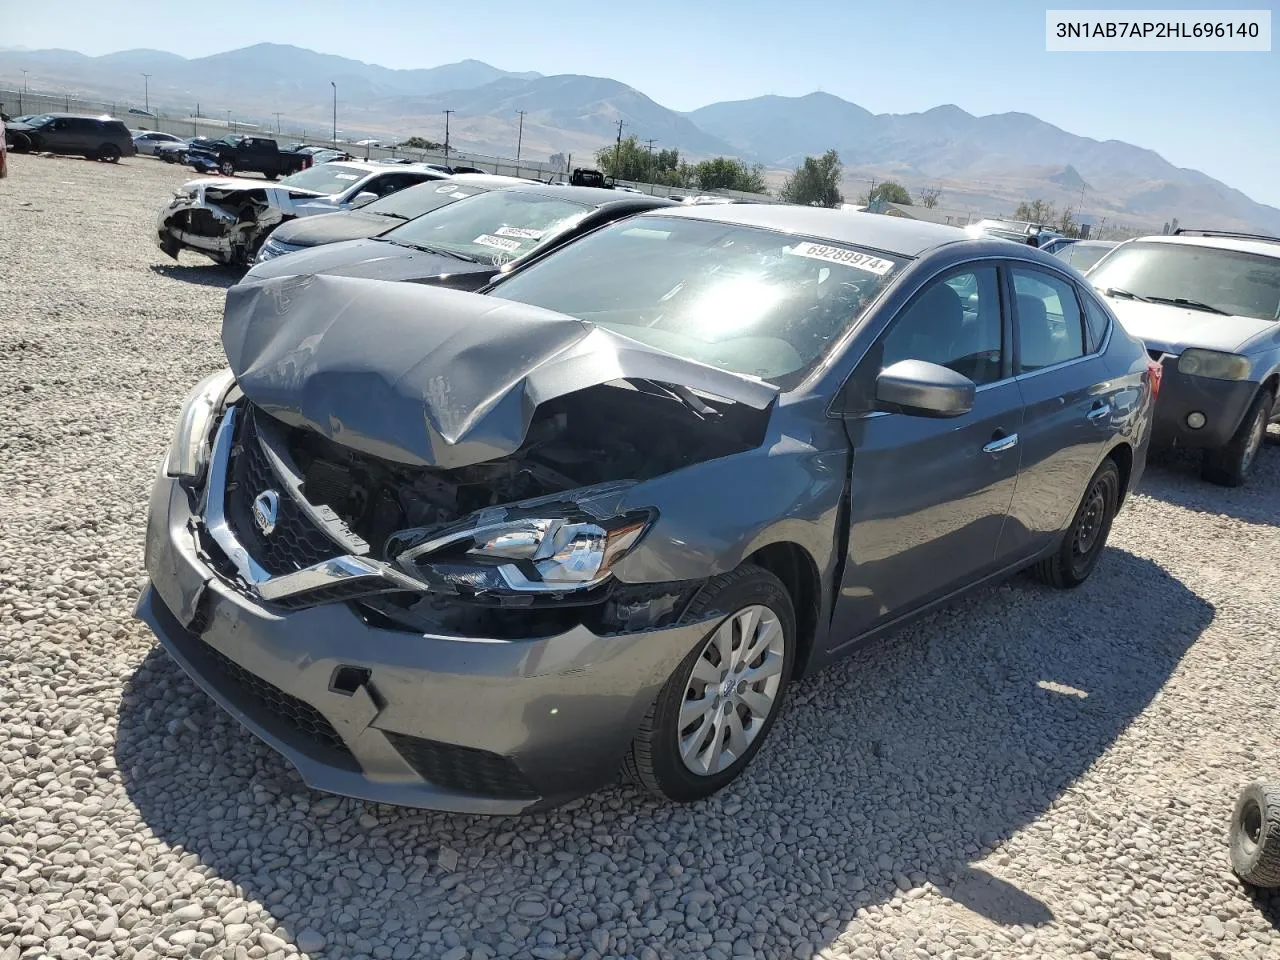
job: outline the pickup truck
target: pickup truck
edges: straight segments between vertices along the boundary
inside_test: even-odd
[[[201,147],[191,144],[187,154],[187,163],[198,171],[206,173],[217,172],[228,178],[244,172],[262,173],[269,181],[310,168],[313,162],[311,156],[296,152],[280,150],[275,140],[264,138],[233,135],[221,138]]]

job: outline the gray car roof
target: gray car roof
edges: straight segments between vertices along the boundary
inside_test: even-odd
[[[1252,239],[1240,237],[1207,236],[1193,235],[1153,235],[1136,238],[1141,241],[1205,247],[1244,252],[1280,259],[1280,242],[1262,239]]]
[[[729,204],[725,205],[687,205],[651,212],[648,216],[672,216],[763,228],[878,249],[903,256],[915,257],[930,249],[944,244],[968,239],[968,235],[960,228],[897,217],[823,208],[778,204]]]
[[[652,200],[655,206],[680,206],[677,202],[664,198],[597,187],[557,186],[534,182],[525,184],[514,184],[503,189],[507,191],[563,199],[595,207],[618,202]]]

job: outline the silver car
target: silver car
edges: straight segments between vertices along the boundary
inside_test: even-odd
[[[1122,243],[1088,272],[1088,279],[1106,298],[1126,329],[1144,342],[1151,356],[1163,366],[1163,384],[1156,412],[1154,444],[1203,450],[1203,475],[1209,481],[1228,486],[1242,485],[1253,470],[1269,422],[1277,417],[1276,397],[1280,389],[1280,238],[1212,231],[1181,229],[1172,235],[1147,237]]]
[[[1055,587],[1076,587],[1096,569],[1115,513],[1142,474],[1159,369],[1076,272],[1042,251],[905,219],[781,205],[671,206],[608,224],[548,254],[532,257],[479,293],[343,276],[280,276],[231,288],[221,335],[230,366],[191,393],[152,493],[140,616],[199,686],[324,790],[383,802],[504,815],[550,806],[611,783],[620,771],[669,801],[696,801],[733,782],[764,743],[792,682],[965,591],[1029,567]]]

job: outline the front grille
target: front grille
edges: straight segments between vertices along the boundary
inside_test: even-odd
[[[259,564],[273,576],[291,573],[340,555],[343,551],[307,517],[277,479],[266,455],[259,444],[252,414],[246,411],[236,436],[236,448],[230,464],[225,507],[228,521],[236,536]],[[270,488],[279,491],[279,508],[275,527],[270,535],[264,535],[253,517],[253,501],[259,495]]]
[[[487,751],[434,741],[391,732],[384,732],[390,743],[419,775],[432,784],[456,792],[488,797],[518,799],[535,799],[540,795],[526,780],[514,762],[508,758]]]
[[[235,662],[208,644],[204,644],[204,651],[208,654],[211,664],[220,675],[220,689],[232,684],[238,689],[240,696],[234,698],[250,705],[249,713],[255,712],[254,707],[258,707],[313,743],[340,753],[354,764],[354,759],[339,734],[322,714],[308,703],[286,693]]]

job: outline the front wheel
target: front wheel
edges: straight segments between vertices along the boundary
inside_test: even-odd
[[[233,177],[236,172],[236,168],[234,162],[228,159],[220,162],[218,168],[220,173],[226,177]]]
[[[1202,469],[1203,478],[1218,485],[1232,487],[1240,486],[1247,480],[1253,469],[1266,432],[1274,401],[1273,395],[1266,389],[1260,391],[1247,411],[1236,433],[1225,446],[1216,450],[1205,451]]]
[[[1032,569],[1034,575],[1044,583],[1060,588],[1074,588],[1085,582],[1093,571],[1105,546],[1120,499],[1120,482],[1119,471],[1114,461],[1109,458],[1104,461],[1092,478],[1057,551],[1049,557],[1038,562]]]
[[[1229,833],[1230,858],[1233,870],[1242,880],[1255,886],[1267,888],[1280,887],[1280,785],[1256,782],[1244,789],[1238,796]]]
[[[761,568],[749,564],[711,580],[692,601],[682,620],[695,621],[714,611],[729,612],[674,670],[643,720],[625,760],[625,769],[632,779],[656,795],[675,802],[693,802],[717,792],[739,776],[763,744],[777,716],[789,682],[795,656],[796,622],[791,599],[779,578]]]

